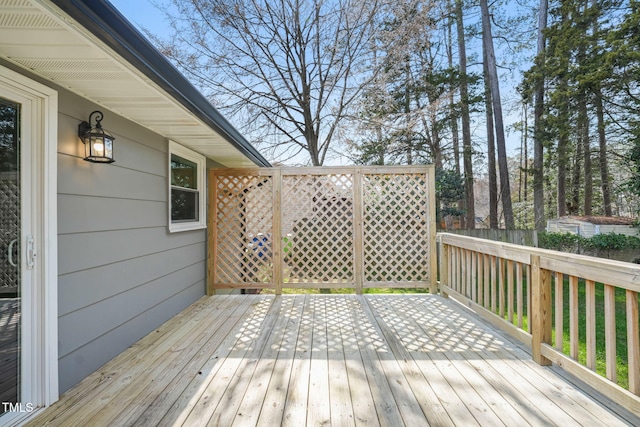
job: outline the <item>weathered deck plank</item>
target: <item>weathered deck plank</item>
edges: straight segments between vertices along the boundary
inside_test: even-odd
[[[366,425],[414,426],[419,425],[640,425],[640,418],[624,412],[624,418],[610,410],[605,399],[595,400],[551,369],[535,364],[519,344],[509,340],[456,302],[434,295],[312,295],[300,296],[233,295],[205,297],[63,395],[59,401],[29,424],[35,426],[106,425],[210,425],[214,426],[331,425],[337,426]]]

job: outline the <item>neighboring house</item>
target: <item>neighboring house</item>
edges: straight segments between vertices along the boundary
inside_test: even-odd
[[[638,229],[633,227],[633,219],[629,218],[619,217],[583,216],[567,216],[547,221],[546,232],[569,233],[573,233],[588,238],[598,234],[607,234],[611,233],[622,234],[633,236],[638,235]]]
[[[206,168],[270,165],[152,45],[105,0],[0,0],[0,181],[3,193],[0,224],[2,279],[0,283],[0,371],[0,377],[12,378],[13,384],[0,391],[0,413],[0,424],[16,423],[34,408],[50,405],[63,392],[205,294],[207,237],[206,224]],[[85,147],[78,135],[80,125],[95,109],[103,112],[102,127],[114,136],[113,153],[115,163],[93,163],[83,160]]]

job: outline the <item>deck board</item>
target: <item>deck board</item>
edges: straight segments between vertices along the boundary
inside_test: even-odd
[[[607,398],[589,395],[551,368],[536,365],[521,345],[509,339],[454,301],[433,295],[230,295],[205,297],[143,339],[69,391],[28,425],[36,426],[105,425],[263,426],[284,425],[382,426],[451,425],[640,425],[640,417],[623,411],[618,415],[608,408]]]

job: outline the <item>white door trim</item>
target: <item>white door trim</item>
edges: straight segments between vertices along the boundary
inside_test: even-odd
[[[27,406],[22,413],[7,413],[1,417],[2,423],[22,422],[26,417],[58,400],[58,326],[57,308],[58,304],[57,251],[57,141],[58,95],[56,91],[7,68],[0,66],[0,96],[21,104],[21,185],[31,189],[28,201],[23,199],[22,216],[29,224],[29,234],[33,236],[36,254],[34,266],[27,269],[26,236],[22,236],[21,268],[26,272],[27,283],[23,284],[24,327],[32,331],[30,339],[22,342],[22,366],[26,374],[21,397],[22,404],[31,403],[35,411],[31,412]]]

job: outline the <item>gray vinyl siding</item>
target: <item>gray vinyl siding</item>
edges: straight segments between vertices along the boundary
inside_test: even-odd
[[[60,392],[66,390],[205,294],[206,268],[206,230],[168,233],[167,178],[168,140],[67,91],[59,89],[58,195],[59,321],[59,366]],[[83,147],[77,136],[77,124],[98,108],[104,112],[103,126],[116,137],[113,164],[94,164],[83,161]]]

